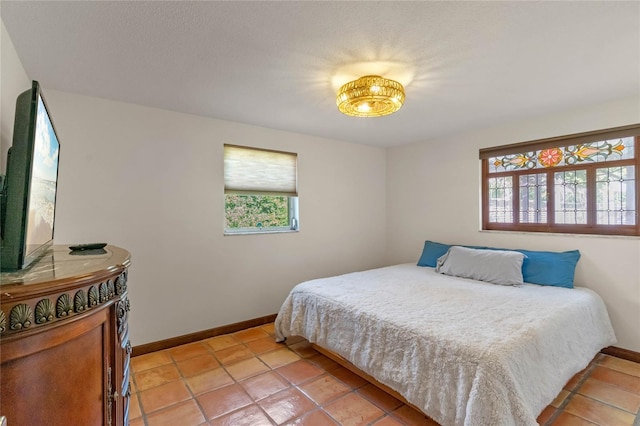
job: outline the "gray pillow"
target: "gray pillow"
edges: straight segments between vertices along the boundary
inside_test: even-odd
[[[451,246],[446,254],[437,259],[436,272],[447,275],[473,279],[501,285],[518,285],[523,284],[522,266],[525,255],[519,252],[511,251],[474,249],[458,246]]]

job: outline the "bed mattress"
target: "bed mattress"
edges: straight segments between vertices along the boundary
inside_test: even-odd
[[[568,289],[527,284],[520,286],[503,286],[437,274],[433,268],[405,264],[310,281],[297,285],[286,298],[275,321],[276,338],[280,341],[291,335],[299,335],[343,357],[365,372],[396,391],[434,420],[444,425],[536,425],[536,417],[558,394],[569,379],[585,367],[602,348],[615,343],[615,337],[603,300],[594,292],[585,288]]]

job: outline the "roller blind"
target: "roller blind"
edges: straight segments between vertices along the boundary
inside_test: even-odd
[[[297,154],[293,153],[253,148],[224,144],[224,171],[225,193],[240,193],[297,196]]]

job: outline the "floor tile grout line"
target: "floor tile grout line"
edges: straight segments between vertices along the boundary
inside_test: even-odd
[[[143,422],[146,426],[148,424],[146,411],[140,397],[140,393],[144,392],[163,385],[169,383],[180,380],[184,383],[184,377],[177,364],[177,362],[170,353],[170,349],[165,349],[153,353],[165,353],[171,362],[163,364],[137,371],[132,371],[131,377],[136,387],[136,398]],[[136,377],[139,373],[166,365],[170,365],[173,364],[179,376],[178,379],[167,382],[157,386],[142,390],[138,386]],[[150,414],[175,405],[180,402],[174,403],[149,413]],[[193,395],[189,387],[185,384],[187,389],[193,400]],[[206,418],[200,407],[199,408],[203,414],[203,418]]]
[[[170,353],[168,354],[172,360],[173,360],[184,384],[186,388],[194,402],[200,411],[206,423],[208,421],[207,416],[205,412],[203,407],[198,399],[197,399],[192,390],[186,381],[186,377],[184,377],[183,373],[180,369],[176,360],[172,357]],[[219,362],[215,357],[214,353],[210,354]]]
[[[310,382],[314,379],[317,379],[325,375],[334,377],[338,381],[348,388],[350,391],[324,403],[322,406],[318,404],[314,401],[307,397],[315,406],[314,410],[318,409],[323,412],[336,422],[338,421],[325,410],[324,406],[334,401],[351,393],[356,393],[380,409],[384,413],[381,417],[376,419],[376,421],[382,418],[387,415],[391,415],[391,412],[387,411],[382,407],[380,407],[368,398],[358,392],[358,390],[362,388],[362,386],[356,387],[350,385],[339,378],[331,375],[331,372],[318,365],[312,364],[311,364],[317,366],[315,367],[323,370],[323,374],[314,377],[303,382],[299,383],[299,385]],[[192,397],[186,400],[177,402],[149,413],[146,413],[143,408],[142,404],[138,402],[141,413],[142,420],[146,425],[148,421],[147,416],[163,410],[171,408],[171,407],[189,400],[189,399],[193,399],[199,408],[203,416],[208,422],[208,420],[203,408],[196,397],[209,393],[205,392],[200,395],[196,396],[191,389],[187,383],[186,388],[191,396]],[[165,350],[171,362],[165,364],[161,364],[155,367],[143,370],[144,371],[160,367],[164,365],[168,365],[173,364],[178,372],[182,381],[185,382],[187,378],[177,365],[179,361],[178,361],[170,354],[168,350]],[[291,384],[287,388],[296,388],[304,394],[307,394],[297,387],[299,386],[294,384],[276,370],[287,366],[288,365],[293,364],[291,363],[281,365],[275,368],[275,369],[267,365],[265,366],[272,372],[276,373],[283,378],[287,382]],[[232,376],[227,370],[224,364],[220,363],[220,364],[217,368],[222,368],[230,376],[234,383],[240,385],[239,381]],[[263,413],[264,411],[258,403],[259,402],[250,397],[250,394],[249,397],[252,401],[248,406],[252,405],[257,405]],[[289,419],[286,421],[289,422],[294,421],[299,418],[309,413],[309,411],[303,413],[299,416],[295,418]],[[208,352],[212,354],[215,359],[219,361],[215,356],[213,348],[205,344],[207,346]],[[229,414],[247,407],[247,406],[243,406],[238,408],[238,409],[222,415],[226,415]],[[255,375],[244,378],[240,381],[249,379],[256,376],[260,374]],[[265,413],[270,421],[275,422],[274,418],[273,420],[265,411]],[[228,364],[229,367],[244,360],[239,360],[232,364]],[[180,361],[183,361],[197,357],[197,355]],[[136,391],[136,393],[143,392],[154,388],[150,388],[143,391]],[[259,358],[257,353],[256,355],[255,352],[253,358]],[[211,391],[219,389],[225,387],[223,386],[212,390]],[[399,421],[394,415],[393,418]],[[302,356],[300,360],[305,360]],[[292,349],[287,346],[290,351]],[[265,362],[260,359],[260,361]],[[174,381],[170,381],[169,383]]]
[[[202,415],[206,422],[209,422],[202,406],[186,381],[187,378],[180,369],[178,365],[178,361],[170,354],[170,348],[159,351],[166,353],[170,361],[169,363],[163,364],[143,370],[135,372],[133,380],[136,384],[136,394],[138,394],[138,403],[142,419],[146,426],[148,422],[147,417],[152,414],[167,409],[184,402],[192,398],[200,410]],[[139,397],[139,393],[153,389],[166,384],[174,382],[179,380],[182,382],[191,396],[191,398],[182,401],[178,401],[169,405],[153,411],[154,412],[147,413],[144,409]],[[179,379],[173,380],[151,388],[141,391],[138,389],[137,382],[135,379],[135,374],[170,364],[174,365],[179,375]],[[214,348],[202,341],[194,342],[186,344],[199,343],[204,346],[219,364],[219,367],[224,369],[225,373],[237,384],[242,387],[238,382],[227,370],[222,362],[216,357]],[[241,342],[236,338],[232,336],[232,338],[240,344],[244,345],[255,357],[257,356],[250,348],[246,347],[245,342]],[[197,356],[187,358],[183,361],[197,357]],[[253,401],[250,395],[247,396]],[[240,362],[243,360],[239,360],[236,362]],[[210,391],[220,389],[217,388]],[[209,392],[204,392],[203,395]],[[237,345],[232,345],[231,347]],[[223,386],[219,388],[225,387]]]
[[[201,396],[206,394],[223,388],[235,384],[239,386],[242,389],[252,402],[254,400],[238,382],[234,376],[230,374],[225,365],[216,357],[215,352],[212,347],[209,346],[215,359],[219,362],[219,367],[215,368],[222,368],[229,377],[233,380],[233,384],[229,385],[221,386],[217,388],[209,390],[197,396]],[[213,419],[209,419],[205,412],[205,411],[200,402],[187,383],[186,386],[196,403],[200,409],[206,422]],[[232,410],[231,412],[223,414],[217,417],[221,417],[237,410]],[[245,408],[247,406],[244,406],[237,409]],[[240,362],[244,360],[239,360],[236,362]],[[251,352],[253,353],[250,349],[246,348]],[[179,370],[180,374],[183,373]],[[229,347],[236,346],[233,345]],[[228,365],[233,365],[232,363]]]
[[[545,422],[545,426],[551,426],[560,415],[564,412],[566,407],[577,392],[578,390],[591,375],[591,374],[597,365],[597,361],[595,362],[590,362],[588,366],[583,370],[585,370],[582,376],[569,392],[563,401],[556,409],[550,418]],[[582,418],[581,416],[578,417]]]
[[[633,416],[637,416],[637,414],[635,414],[624,409],[608,403],[606,402],[587,395],[580,394],[578,393],[581,397],[588,399],[597,403],[621,412],[629,414]],[[584,418],[578,414],[574,414],[579,417]],[[587,420],[589,419],[584,419]]]
[[[313,410],[304,412],[299,416],[287,420],[283,423],[289,423],[295,421],[316,410],[323,412],[334,421],[340,424],[338,420],[333,417],[329,412],[324,409],[326,405],[339,399],[351,393],[355,393],[358,389],[351,386],[334,376],[332,376],[330,371],[328,371],[322,367],[312,363],[294,350],[289,345],[285,345],[287,349],[297,354],[301,359],[274,368],[270,370],[275,373],[289,384],[288,388],[279,391],[273,394],[273,395],[291,388],[295,389],[302,393],[315,407]],[[321,404],[312,399],[312,396],[299,387],[319,379],[325,376],[330,376],[349,389],[349,391],[339,395]],[[321,369],[322,373],[317,376],[314,376],[296,384],[291,381],[278,370],[285,368],[287,366],[299,361],[304,361],[316,368]],[[270,396],[268,396],[260,400],[262,401]]]
[[[581,396],[597,402],[601,404],[624,412],[632,415],[636,415],[640,412],[640,408],[636,414],[626,409],[612,404],[606,401],[597,398],[597,397],[576,392],[578,394]],[[588,377],[592,380],[607,386],[613,387],[622,392],[628,393],[633,396],[640,396],[640,393],[635,393],[603,381],[590,377]]]
[[[381,411],[382,415],[378,417],[367,425],[371,425],[376,422],[387,416],[389,416],[406,426],[406,422],[393,416],[392,412],[407,404],[402,404],[391,411],[388,411],[374,403],[374,402],[359,393],[358,391],[362,386],[358,388],[351,387],[345,383],[345,385],[349,387],[349,392],[336,396],[336,397],[321,404],[317,403],[305,392],[301,389],[298,389],[304,394],[322,411],[338,424],[341,425],[340,421],[333,416],[330,412],[326,410],[326,406],[338,400],[343,398],[352,393],[356,394],[373,405]],[[341,380],[333,376],[329,373],[331,372],[325,371],[326,375],[331,376],[340,381]],[[297,418],[286,421],[289,422],[296,420]],[[302,417],[309,412],[307,412],[298,417]]]
[[[281,424],[290,423],[298,419],[303,417],[307,414],[317,409],[322,411],[322,407],[314,401],[309,397],[300,389],[295,384],[285,377],[277,370],[298,361],[303,359],[301,356],[300,360],[287,364],[280,366],[275,369],[269,366],[271,372],[276,374],[290,385],[286,388],[278,391],[266,397],[261,399],[261,401],[279,393],[290,389],[294,389],[302,393],[304,397],[308,399],[315,407],[312,411],[306,411],[295,417],[290,419],[286,420]],[[284,346],[289,350],[291,350],[288,346]],[[268,416],[271,420],[276,421],[269,416]],[[258,401],[255,403],[259,405]]]
[[[254,400],[254,403],[260,407],[266,414],[268,419],[273,422],[277,425],[279,425],[266,411],[259,403],[259,402],[264,400],[278,393],[286,391],[290,389],[295,389],[301,392],[301,390],[297,388],[295,384],[290,381],[276,370],[284,367],[293,363],[294,362],[280,366],[275,369],[268,365],[269,371],[275,374],[279,377],[282,377],[283,380],[288,383],[288,387],[280,390],[259,400]],[[295,417],[284,421],[281,424],[289,423],[301,418],[310,412],[315,410],[316,409],[322,409],[314,401],[307,397],[310,401],[315,406],[314,410],[306,411]]]
[[[319,380],[323,377],[327,376],[328,377],[334,377],[334,379],[340,381],[329,373],[331,372],[324,371],[324,373],[298,385],[293,385],[309,399],[316,404],[319,408],[323,408],[327,404],[336,400],[346,395],[356,389],[349,387],[345,383],[339,382],[341,383],[349,388],[349,391],[334,397],[334,398],[326,401],[321,404],[316,402],[312,399],[311,395],[301,388],[300,389],[300,385],[310,384],[313,381]]]
[[[215,368],[222,368],[229,377],[233,380],[233,384],[237,384],[248,397],[252,401],[251,404],[246,405],[211,419],[208,419],[206,414],[196,395],[194,394],[188,384],[186,386],[201,411],[206,422],[241,410],[253,405],[257,406],[259,410],[265,414],[267,419],[273,424],[277,426],[277,422],[270,416],[246,390],[240,383],[241,381],[250,379],[266,372],[259,373],[245,377],[240,380],[236,379],[225,367],[229,367],[243,361],[253,358],[257,359],[271,371],[275,371],[261,359],[258,354],[251,350],[246,344],[247,341],[240,341],[231,334],[231,336],[253,354],[253,356],[245,359],[237,360],[230,364],[225,365],[215,354],[216,351],[210,345],[205,344],[213,357],[219,362],[219,367]],[[226,385],[203,393],[197,396],[201,396],[207,393],[215,391],[231,385]],[[274,351],[279,349],[272,349],[263,353],[266,353]],[[223,350],[238,345],[233,345],[219,350]],[[178,368],[179,373],[183,376],[183,380],[185,379],[180,369]],[[258,339],[248,340],[251,341]],[[170,354],[168,355],[173,359]]]
[[[293,363],[294,362],[274,368],[266,365],[270,372],[275,373],[289,384],[289,386],[281,391],[292,388],[296,389],[303,393],[307,399],[308,399],[313,403],[315,407],[313,411],[317,409],[323,412],[333,420],[340,424],[338,420],[333,417],[324,407],[329,404],[351,393],[357,394],[375,406],[383,412],[383,415],[376,419],[374,422],[380,420],[386,416],[390,416],[395,420],[404,424],[405,422],[392,415],[392,411],[388,411],[381,407],[358,391],[364,386],[355,387],[345,382],[341,379],[332,375],[330,371],[326,370],[320,366],[316,366],[316,368],[322,369],[323,373],[318,376],[313,377],[303,382],[301,382],[297,385],[291,382],[278,371],[277,370]],[[332,377],[349,389],[349,391],[323,403],[322,405],[315,402],[301,389],[297,386],[308,383],[325,375]],[[148,423],[147,416],[160,411],[165,410],[191,399],[196,403],[206,421],[212,420],[207,418],[203,408],[198,400],[198,397],[210,392],[220,389],[227,386],[231,386],[231,384],[213,389],[198,395],[195,395],[187,383],[184,384],[192,398],[177,402],[161,408],[149,413],[145,412],[140,401],[138,402],[143,420],[145,425]],[[170,353],[166,353],[171,361],[170,363],[163,364],[147,369],[141,371],[149,370],[163,366],[173,364],[177,370],[180,376],[180,380],[184,382],[188,379],[178,367],[178,361],[173,358]],[[252,403],[246,406],[240,407],[228,413],[226,413],[217,417],[221,417],[240,410],[252,405],[257,405],[263,413],[264,412],[268,419],[276,424],[275,420],[269,416],[259,404],[259,401],[255,400],[249,395],[249,397],[252,401]],[[240,381],[246,380],[259,375],[249,376],[239,381],[232,376],[226,369],[224,363],[215,368],[223,368],[226,373],[233,380],[234,384],[237,384],[242,387]],[[286,420],[285,423],[294,421],[308,414],[311,411],[306,411],[297,417]],[[143,391],[136,391],[137,394],[163,385],[159,385],[152,388],[146,389]],[[245,360],[239,360],[227,366],[231,366]],[[198,356],[194,356],[184,360],[192,359]],[[171,383],[178,380],[178,379],[163,384]],[[210,348],[208,352],[213,352],[212,348]],[[258,358],[257,354],[252,358]],[[305,360],[303,357],[299,360]],[[396,407],[396,409],[400,408],[402,405],[400,407]],[[261,400],[267,398],[267,397],[261,399]],[[261,373],[265,374],[266,372]]]
[[[596,365],[601,367],[615,372],[621,374],[634,378],[640,379],[640,375],[635,375],[611,366],[601,364],[603,363],[597,362]],[[608,357],[624,361],[628,361],[623,359],[614,357],[613,356],[605,355],[605,357]],[[629,391],[626,392],[634,393],[635,392]],[[600,361],[605,358],[602,358],[598,360]],[[633,364],[632,360],[627,362],[632,362]]]
[[[331,375],[330,371],[329,371],[308,361],[289,346],[289,345],[285,345],[287,349],[297,354],[300,358],[299,360],[273,368],[269,366],[270,370],[271,371],[277,374],[290,384],[290,385],[287,389],[294,388],[303,394],[315,407],[312,411],[319,410],[323,412],[339,424],[339,421],[333,417],[330,413],[325,410],[325,406],[351,393],[357,394],[369,402],[376,407],[379,408],[383,415],[375,420],[376,421],[381,419],[389,413],[369,399],[357,392],[362,386],[358,387],[353,387],[336,377]],[[339,395],[332,399],[320,404],[313,400],[310,395],[300,388],[299,386],[319,379],[325,375],[332,377],[349,389],[349,392]],[[296,384],[292,382],[279,371],[280,369],[299,361],[305,361],[319,369],[322,369],[323,373],[317,376],[315,376]],[[307,411],[298,416],[287,420],[283,423],[289,423],[301,418],[311,411]],[[262,400],[268,398],[268,396],[262,399]],[[285,389],[278,392],[286,391]]]
[[[640,373],[638,374],[630,373],[621,369],[616,368],[615,364],[613,365],[604,365],[601,361],[609,358],[626,363],[629,363],[633,365],[638,365],[639,363],[611,355],[604,354],[598,361],[598,365],[611,370],[631,376],[635,377],[640,378]]]
[[[246,391],[235,377],[229,373],[223,362],[216,356],[215,351],[211,345],[206,344],[212,355],[219,363],[219,368],[222,368],[229,377],[233,380],[233,384],[237,384],[247,395],[252,402],[249,406],[255,404],[258,406],[261,411],[263,411],[262,409]],[[243,346],[256,357],[256,355],[251,349],[246,346],[245,342],[238,339],[233,334],[232,332],[229,336]],[[206,422],[213,419],[208,419],[204,409],[195,395],[193,397],[200,408],[202,412]],[[248,406],[244,406],[237,409],[238,410],[233,410],[229,413],[225,413],[217,417],[221,417],[239,410],[246,408]],[[232,385],[227,385],[202,393],[200,396],[205,394]],[[238,345],[232,345],[228,347],[220,349],[221,350],[227,349]],[[244,358],[232,364],[228,364],[229,366],[239,362],[244,361]],[[273,422],[269,415],[265,412],[269,421]],[[192,391],[187,384],[190,392]]]
[[[190,399],[193,399],[199,409],[201,413],[203,418],[207,421],[206,415],[201,405],[186,382],[186,378],[182,373],[178,365],[178,362],[171,356],[169,348],[162,351],[165,352],[178,372],[179,376],[179,379],[184,385],[191,397]],[[145,415],[145,419],[150,415],[163,410],[174,406],[185,401],[179,401],[162,408],[149,413],[148,415]],[[141,402],[139,401],[142,410],[143,406]],[[172,383],[172,381],[166,383]],[[150,388],[149,390],[154,388]],[[147,422],[145,421],[145,425]]]
[[[135,372],[133,381],[136,383],[136,393],[138,397],[138,404],[143,422],[147,423],[147,417],[153,413],[167,409],[185,401],[180,401],[147,413],[139,398],[139,393],[144,392],[163,385],[180,380],[185,386],[191,397],[200,409],[201,413],[206,420],[206,415],[202,406],[198,400],[199,395],[195,395],[188,384],[187,379],[188,379],[179,367],[178,363],[184,361],[195,358],[199,355],[192,356],[179,361],[172,356],[170,349],[166,349],[161,352],[165,352],[170,362]],[[256,374],[251,376],[244,377],[240,380],[236,379],[226,368],[248,359],[257,358],[270,371],[274,371],[282,376],[270,366],[265,363],[259,356],[279,349],[281,348],[274,348],[258,354],[250,349],[246,343],[260,339],[242,340],[232,334],[228,335],[238,344],[218,349],[223,350],[235,346],[242,346],[252,354],[250,358],[236,360],[232,363],[226,364],[215,354],[216,350],[210,345],[204,341],[198,341],[216,361],[219,365],[215,368],[222,368],[229,377],[233,380],[233,384],[237,384],[242,387],[243,391],[247,393],[239,382],[251,378],[260,374]],[[139,390],[135,374],[145,371],[164,366],[165,365],[173,365],[178,373],[179,378],[144,390]],[[259,406],[255,400],[248,395],[252,402]],[[264,330],[267,337],[274,337]],[[284,367],[289,364],[285,364],[276,368]],[[290,387],[295,386],[292,383]],[[282,377],[287,381],[286,377]],[[210,390],[213,391],[220,388]],[[204,394],[209,392],[202,392]]]
[[[141,416],[140,416],[143,420],[144,425],[147,426],[146,416],[139,396],[139,390],[135,376],[135,373],[133,373],[130,378],[134,383],[136,391],[135,390],[137,404],[141,414]]]
[[[607,402],[591,396],[580,393],[579,392],[585,382],[590,379],[600,382],[606,385],[612,386],[617,388],[632,395],[638,395],[633,392],[627,391],[609,383],[598,380],[591,377],[594,370],[599,366],[605,368],[624,374],[635,377],[624,372],[604,366],[599,362],[603,357],[597,357],[598,359],[589,365],[582,377],[569,393],[564,400],[545,424],[545,426],[549,426],[564,412],[566,407],[576,394],[595,402],[619,411],[621,411],[633,415],[635,414],[621,407],[616,406]],[[634,426],[640,426],[640,408],[635,416]],[[569,413],[587,421],[592,422],[578,413],[578,414]]]
[[[197,398],[195,394],[193,397],[200,408],[202,412],[206,422],[239,411],[248,407],[252,405],[256,405],[266,416],[267,418],[272,424],[277,426],[277,422],[269,416],[267,412],[262,408],[254,398],[249,395],[245,388],[240,384],[240,381],[255,377],[260,374],[252,376],[246,377],[239,381],[229,373],[226,369],[222,363],[216,368],[223,368],[225,371],[233,381],[235,385],[236,384],[242,388],[252,402],[250,404],[240,407],[227,413],[222,414],[219,416],[208,419],[205,412]],[[206,394],[223,388],[231,385],[226,385],[204,392],[197,396],[201,396]],[[238,362],[245,361],[243,360],[239,360]],[[187,386],[190,391],[191,393],[191,389]],[[258,356],[254,356],[255,359]],[[266,367],[270,368],[269,366]]]
[[[249,396],[253,402],[252,405],[258,406],[258,408],[266,417],[272,424],[277,426],[277,422],[273,419],[268,414],[260,404],[250,395]],[[259,357],[260,354],[258,354],[252,351],[259,360],[269,368],[268,372],[272,372],[274,370],[269,366],[261,359]],[[266,351],[261,354],[268,353],[279,349],[280,348],[275,348]],[[269,333],[268,333],[261,325],[259,328],[267,333],[267,336],[274,337]],[[261,374],[266,374],[266,372],[242,379],[247,380],[253,377],[256,377]],[[239,383],[238,383],[241,387],[243,386]],[[250,348],[247,349],[251,350]],[[254,339],[257,340],[259,339]]]
[[[304,411],[297,417],[286,420],[282,424],[294,422],[316,411],[320,411],[339,424],[338,420],[325,410],[326,406],[352,393],[364,399],[379,409],[383,413],[378,417],[367,424],[372,425],[387,417],[393,420],[406,425],[405,421],[393,413],[404,407],[402,404],[394,409],[386,409],[361,392],[366,383],[360,386],[348,384],[345,380],[333,375],[340,366],[328,365],[329,369],[324,367],[325,363],[319,358],[322,354],[304,355],[299,353],[291,346],[285,344],[280,348],[270,348],[266,351],[259,354],[250,348],[248,343],[260,339],[260,337],[245,341],[235,337],[235,333],[224,335],[234,340],[237,344],[226,347],[241,345],[253,356],[247,358],[239,359],[225,365],[217,357],[214,348],[205,342],[218,336],[192,343],[198,343],[207,350],[200,355],[210,354],[219,365],[213,368],[207,368],[189,377],[194,377],[205,372],[220,368],[231,378],[232,383],[198,394],[200,396],[226,386],[239,385],[244,393],[249,393],[240,383],[263,374],[271,372],[288,384],[287,389],[295,389],[300,392],[313,404],[314,408]],[[568,392],[561,403],[554,410],[551,416],[543,425],[550,426],[564,413],[571,414],[591,422],[583,417],[584,413],[566,413],[566,408],[574,399],[576,394],[595,402],[633,415],[633,413],[592,396],[579,393],[586,381],[590,379],[600,382],[592,377],[597,367],[601,367],[622,374],[633,377],[637,376],[601,363],[606,358],[599,354],[586,368],[571,390],[563,389]],[[134,372],[132,379],[136,389],[136,397],[140,414],[140,422],[148,426],[148,416],[189,400],[176,402],[150,413],[146,413],[139,395],[158,386],[141,391],[138,386],[137,374],[147,370],[171,364],[178,372],[179,379],[183,382],[190,396],[196,403],[206,423],[210,421],[205,414],[203,408],[187,382],[187,378],[178,366],[179,362],[187,361],[201,355],[190,356],[180,361],[175,360],[170,353],[170,349],[164,349],[169,362]],[[332,377],[350,390],[318,405],[301,387],[324,377]],[[279,370],[297,361],[304,361],[323,371],[319,375],[307,378],[296,384],[288,380]],[[231,375],[228,368],[238,363],[256,358],[268,369],[237,379]],[[286,349],[297,355],[300,359],[271,368],[260,356],[282,349]],[[218,418],[252,406],[256,407],[274,425],[278,425],[254,398],[248,395],[251,403],[214,418]],[[634,416],[633,426],[640,426],[640,408]],[[628,393],[638,395],[638,393],[622,388],[618,388]],[[607,385],[617,387],[615,383],[601,382]],[[316,355],[318,362],[310,361]],[[274,336],[263,329],[270,337]],[[171,380],[159,386],[175,381]],[[301,341],[294,344],[305,343]]]
[[[177,369],[179,373],[182,378],[186,379],[197,376],[199,374],[195,374],[192,376],[185,376],[183,372],[180,369],[178,365],[179,362],[187,361],[204,355],[198,355],[187,358],[183,360],[176,360],[169,354],[166,355],[170,358],[170,362],[162,364],[149,368],[143,370],[137,371],[132,374],[135,375],[140,373],[167,365],[173,364]],[[268,367],[260,357],[258,356],[277,350],[275,349],[260,354],[256,354],[252,351],[254,355],[248,358],[241,359],[235,360],[231,363],[223,364],[215,355],[215,351],[210,348],[208,348],[209,351],[219,365],[211,369],[225,367],[230,367],[240,362],[245,361],[252,358],[259,358],[260,361]],[[141,390],[137,388],[137,393],[149,390],[162,385],[158,385],[147,389]],[[166,383],[169,383],[176,380],[172,380]],[[225,372],[229,373],[225,368]],[[204,372],[210,370],[202,370]],[[162,351],[169,351],[166,349]]]
[[[578,393],[578,388],[582,386],[585,381],[590,378],[592,380],[605,385],[613,387],[623,392],[633,395],[640,396],[640,394],[620,387],[611,383],[602,381],[592,377],[591,376],[596,367],[600,367],[606,369],[631,377],[639,377],[602,364],[601,361],[607,357],[612,357],[608,355],[600,354],[603,356],[597,356],[598,360],[594,363],[593,368],[589,368],[589,377],[586,377],[584,381],[580,381],[579,386],[576,386],[576,393]],[[595,397],[579,393],[582,396],[589,399],[612,408],[623,411],[632,415],[635,413],[629,411],[624,408],[616,406],[608,402],[602,400]],[[640,417],[640,408],[635,415]]]

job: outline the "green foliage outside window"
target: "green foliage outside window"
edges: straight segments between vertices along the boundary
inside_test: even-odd
[[[225,194],[226,229],[250,228],[289,227],[289,196],[253,195]]]

